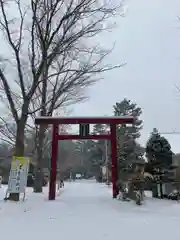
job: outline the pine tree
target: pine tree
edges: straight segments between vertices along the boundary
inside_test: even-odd
[[[165,166],[167,167],[171,165],[172,163],[172,155],[171,146],[166,138],[160,135],[158,131],[154,128],[146,145],[146,155],[148,159],[148,162],[152,164],[153,166],[157,166],[158,165],[160,167]]]
[[[108,126],[105,124],[95,124],[93,127],[93,134],[108,134]],[[100,158],[105,158],[105,148],[106,140],[104,139],[105,140],[100,140],[96,141],[96,144],[98,152],[101,152],[102,153],[102,157]]]
[[[153,197],[158,197],[157,185],[159,184],[160,188],[160,197],[162,198],[164,194],[162,188],[162,184],[166,182],[172,181],[171,176],[170,178],[172,167],[173,169],[172,163],[172,159],[173,153],[171,150],[171,146],[168,141],[165,137],[161,136],[156,128],[154,128],[146,145],[146,156],[148,161],[147,166],[148,171],[154,176],[153,193]]]
[[[118,157],[119,177],[120,181],[127,177],[127,175],[128,175],[126,171],[135,163],[140,163],[144,162],[143,156],[144,152],[142,147],[138,144],[136,140],[140,137],[140,131],[142,128],[142,120],[139,119],[140,115],[142,114],[142,110],[134,103],[127,99],[123,99],[123,101],[119,102],[116,103],[113,107],[115,116],[120,116],[133,115],[135,118],[134,124],[129,126],[129,125],[124,124],[117,126],[117,137]]]
[[[118,128],[118,133],[121,135],[132,135],[130,136],[134,139],[138,139],[140,136],[140,131],[142,128],[142,120],[139,119],[140,115],[141,117],[142,112],[141,108],[138,107],[137,104],[136,104],[125,98],[121,102],[117,102],[113,107],[115,116],[127,116],[132,115],[134,116],[136,120],[135,120],[133,125],[128,126],[125,124],[124,124],[119,127]]]

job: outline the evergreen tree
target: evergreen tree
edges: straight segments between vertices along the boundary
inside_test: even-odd
[[[96,141],[96,150],[100,155],[101,153],[101,159],[104,160],[105,160],[105,148],[106,146],[105,145],[110,142],[108,142],[104,139],[105,140],[100,140]],[[93,127],[93,134],[107,134],[108,132],[108,126],[104,124],[95,124]],[[102,161],[101,162],[102,164]]]
[[[93,171],[95,172],[96,178],[99,182],[100,181],[102,180],[101,167],[105,162],[105,140],[97,140],[99,141],[95,141],[94,149],[93,149],[91,157]],[[93,127],[93,134],[97,135],[100,134],[105,134],[107,131],[107,126],[104,124],[95,124]]]
[[[117,126],[117,137],[118,157],[119,179],[122,180],[127,177],[127,170],[135,163],[140,163],[144,162],[143,153],[144,155],[144,150],[137,142],[137,140],[140,136],[140,131],[142,128],[142,120],[139,119],[140,115],[142,114],[142,110],[134,103],[127,99],[123,99],[121,102],[117,102],[113,107],[115,116],[120,116],[133,115],[135,118],[134,124],[130,125],[124,124]]]
[[[92,166],[93,164],[92,159],[91,159],[93,154],[96,143],[92,140],[79,140],[77,141],[76,142],[76,151],[78,154],[80,161],[80,165],[78,167],[78,172],[82,174],[85,177],[91,176],[93,174],[92,169],[93,171]]]
[[[150,172],[154,177],[153,192],[153,196],[156,197],[161,197],[161,199],[164,195],[162,187],[162,184],[166,182],[172,181],[171,176],[171,172],[173,168],[172,163],[172,159],[173,153],[171,150],[171,146],[166,138],[160,135],[156,128],[154,128],[146,145],[146,155],[148,162],[146,167],[146,171]],[[159,183],[160,189],[160,196],[158,196],[157,186]]]
[[[122,102],[117,102],[113,107],[115,116],[134,116],[136,120],[135,120],[133,125],[127,126],[126,124],[122,124],[119,128],[118,126],[118,133],[121,135],[131,135],[131,138],[136,139],[138,139],[140,136],[140,131],[142,128],[142,120],[139,119],[140,115],[142,114],[142,110],[134,103],[130,101],[132,100],[127,100],[126,98],[121,101]]]
[[[171,165],[172,163],[172,155],[171,146],[166,138],[160,135],[156,128],[154,128],[146,145],[146,154],[149,164],[150,162],[153,166],[157,166],[162,167],[164,166],[167,167]]]

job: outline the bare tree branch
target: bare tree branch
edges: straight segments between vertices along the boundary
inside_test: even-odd
[[[47,1],[41,0],[36,1],[31,0],[31,5],[23,6],[20,0],[0,0],[1,13],[0,24],[1,28],[6,36],[7,42],[12,50],[12,53],[15,58],[10,61],[16,70],[18,80],[15,78],[22,95],[21,104],[21,113],[25,119],[28,114],[27,109],[36,90],[40,92],[37,88],[42,81],[45,86],[46,78],[52,82],[52,77],[62,79],[71,79],[71,85],[73,85],[72,78],[82,77],[82,73],[87,73],[93,75],[104,71],[113,69],[113,66],[109,66],[97,67],[109,53],[108,51],[102,53],[102,49],[97,50],[94,46],[89,47],[89,40],[101,32],[109,28],[104,21],[113,16],[117,13],[121,5],[117,6],[110,1],[105,3],[93,0],[79,0],[81,1],[70,0],[66,1],[62,0],[51,0]],[[4,89],[14,117],[17,123],[20,116],[12,97],[13,92],[9,83],[8,76],[1,68],[0,77],[2,81]],[[61,79],[61,85],[54,87],[59,90],[57,95],[53,93],[53,102],[68,89],[67,80],[65,85]],[[10,16],[8,10],[10,4],[17,10],[18,20]],[[27,54],[28,58],[26,61],[29,74],[28,80],[24,68],[24,54]],[[86,82],[86,86],[91,83],[90,76],[86,76],[82,82]],[[29,32],[29,45],[25,34]],[[32,21],[27,21],[27,19],[32,15]],[[28,52],[25,50],[24,45],[28,46]],[[53,65],[57,65],[57,61],[59,66],[55,69]],[[51,102],[51,98],[48,96],[49,100],[43,102]],[[73,59],[77,55],[79,55],[77,60]],[[48,73],[42,76],[45,70]],[[29,22],[29,26],[27,29],[27,22]],[[89,65],[92,60],[94,64]],[[79,88],[77,82],[75,87]],[[96,54],[96,61],[93,60]],[[84,60],[84,56],[86,64],[83,64]],[[89,63],[87,61],[89,54]],[[74,92],[72,95],[77,96]],[[79,99],[85,99],[83,97]]]
[[[1,141],[7,142],[8,143],[12,145],[13,146],[15,142],[16,131],[16,127],[14,123],[10,122],[7,120],[1,117],[0,118],[0,129]]]

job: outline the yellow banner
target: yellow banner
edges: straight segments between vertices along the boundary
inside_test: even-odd
[[[30,158],[26,157],[21,157],[13,156],[13,159],[11,165],[11,169],[16,169],[20,167],[21,165],[22,167],[30,162]]]

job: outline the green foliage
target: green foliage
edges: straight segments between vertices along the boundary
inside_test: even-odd
[[[125,99],[124,98],[121,102],[117,102],[113,107],[115,116],[123,116],[132,115],[134,116],[136,120],[135,120],[133,125],[122,124],[122,125],[117,126],[117,137],[118,157],[119,173],[119,177],[123,177],[122,178],[126,176],[125,170],[129,168],[133,163],[138,162],[144,162],[143,153],[144,155],[144,149],[138,144],[136,140],[140,137],[140,131],[142,128],[142,120],[139,119],[140,115],[142,114],[142,110],[134,103],[129,100]]]
[[[129,126],[125,125],[127,124],[122,124],[122,125],[118,127],[118,134],[121,135],[127,135],[125,136],[131,135],[131,138],[136,139],[140,137],[140,131],[142,128],[142,120],[139,119],[140,115],[141,117],[142,112],[141,108],[138,107],[137,104],[134,103],[129,100],[125,99],[124,98],[121,102],[117,102],[113,107],[115,116],[132,116],[132,114],[135,118],[134,124]]]
[[[153,132],[152,132],[148,141],[146,145],[146,155],[149,163],[151,163],[157,165],[157,164],[161,166],[162,165],[167,166],[172,164],[172,156],[173,154],[171,150],[171,146],[166,138],[162,136],[158,133],[157,129],[153,129]]]
[[[105,162],[105,144],[107,144],[108,143],[104,140],[100,140],[96,141],[95,141],[90,140],[86,141],[86,146],[88,149],[88,154],[87,152],[85,153],[86,157],[86,168],[88,165],[88,175],[92,175],[92,174],[98,178],[99,175],[101,171],[101,167]],[[95,124],[93,127],[93,134],[105,134],[107,131],[107,126],[104,124]]]
[[[154,182],[152,192],[153,190],[153,196],[158,198],[157,183],[160,183],[160,197],[163,197],[162,182],[167,182],[174,181],[174,175],[172,171],[173,169],[172,162],[172,158],[173,154],[171,150],[171,146],[166,138],[160,135],[158,131],[154,128],[146,145],[146,155],[148,162],[145,170],[153,175]]]

